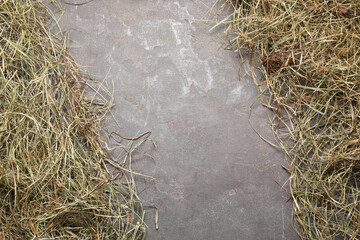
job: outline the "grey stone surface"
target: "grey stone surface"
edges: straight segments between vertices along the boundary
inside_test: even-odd
[[[242,66],[235,52],[222,50],[223,28],[209,33],[209,26],[199,21],[190,21],[185,19],[203,19],[214,1],[186,0],[171,1],[159,0],[95,0],[87,4],[76,6],[64,4],[65,12],[61,22],[72,36],[71,51],[77,61],[99,80],[106,78],[106,82],[111,89],[114,82],[115,101],[114,116],[121,125],[121,129],[116,129],[114,124],[109,126],[123,135],[134,136],[143,131],[151,130],[159,148],[152,152],[155,161],[143,157],[136,160],[134,166],[139,172],[153,176],[155,180],[138,178],[139,190],[143,190],[141,198],[159,206],[159,231],[154,228],[154,210],[148,207],[146,220],[149,227],[147,240],[206,239],[298,239],[291,225],[291,202],[286,202],[288,197],[274,181],[284,183],[288,176],[280,167],[284,162],[284,155],[261,140],[251,128],[248,122],[248,108],[258,94],[250,75],[248,60]],[[268,139],[272,136],[267,120],[268,111],[258,104],[254,106],[253,123]]]

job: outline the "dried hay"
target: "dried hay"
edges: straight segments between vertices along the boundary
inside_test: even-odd
[[[232,7],[233,15],[217,24],[228,24],[227,32],[236,34],[231,43],[237,51],[248,47],[261,59],[265,81],[258,83],[252,68],[252,74],[256,85],[262,88],[263,104],[275,113],[271,123],[278,138],[278,145],[285,150],[289,157],[290,189],[293,202],[293,214],[295,227],[302,239],[360,239],[360,68],[360,0],[229,0],[223,3],[222,7]]]
[[[105,139],[100,134],[102,122],[112,106],[103,100],[98,90],[91,97],[87,89],[93,88],[92,82],[84,76],[73,59],[69,54],[64,35],[51,33],[47,25],[50,20],[56,24],[48,1],[34,0],[6,0],[0,2],[0,158],[0,239],[144,239],[145,235],[142,206],[136,193],[132,172],[126,168],[131,160],[128,149],[124,148],[124,163],[119,164],[109,154]],[[117,170],[109,171],[109,164]]]

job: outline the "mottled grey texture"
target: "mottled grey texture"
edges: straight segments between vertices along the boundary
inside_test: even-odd
[[[291,225],[291,202],[286,202],[288,197],[274,181],[285,182],[288,176],[280,166],[285,163],[283,153],[274,149],[260,139],[251,128],[248,122],[248,108],[258,94],[250,74],[248,60],[242,66],[235,52],[222,50],[223,29],[210,33],[209,26],[201,22],[193,22],[185,19],[202,19],[214,1],[186,0],[171,1],[159,0],[96,0],[90,3],[79,6],[62,5],[66,8],[62,23],[72,36],[71,51],[79,63],[85,65],[88,72],[100,80],[107,76],[107,83],[114,82],[115,103],[114,114],[123,129],[116,129],[114,123],[110,127],[124,135],[135,136],[141,131],[152,130],[159,149],[152,152],[155,162],[147,158],[136,159],[135,166],[138,171],[156,177],[154,181],[138,179],[139,188],[146,187],[141,196],[144,200],[155,203],[160,209],[159,231],[154,230],[154,211],[147,208],[148,240],[209,239],[298,239]],[[270,140],[272,135],[268,125],[268,111],[258,104],[254,108],[254,124]]]

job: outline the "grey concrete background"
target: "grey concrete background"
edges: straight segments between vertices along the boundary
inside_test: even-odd
[[[142,199],[156,204],[159,208],[159,231],[154,230],[154,209],[147,208],[148,240],[207,239],[298,239],[291,225],[291,202],[286,202],[288,197],[275,182],[285,183],[288,176],[280,166],[284,163],[284,155],[261,140],[251,128],[248,122],[248,108],[258,94],[251,77],[247,57],[244,64],[240,64],[239,58],[234,52],[223,50],[223,27],[209,33],[210,25],[199,21],[190,21],[185,19],[203,19],[208,17],[207,13],[215,1],[185,0],[172,1],[158,0],[95,0],[87,4],[77,6],[62,4],[65,9],[62,24],[72,37],[71,51],[77,61],[84,66],[90,74],[101,80],[105,78],[110,90],[114,82],[115,103],[114,116],[121,125],[120,130],[113,123],[110,128],[132,138],[143,131],[151,130],[159,148],[151,153],[155,160],[145,157],[136,159],[134,167],[139,172],[153,176],[155,180],[137,178]],[[255,126],[268,138],[272,136],[267,119],[268,111],[257,104],[254,108],[253,118]],[[74,3],[82,1],[67,1]]]

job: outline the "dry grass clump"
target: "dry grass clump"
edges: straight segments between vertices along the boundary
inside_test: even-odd
[[[236,34],[232,42],[235,49],[249,48],[258,55],[262,63],[265,80],[260,83],[255,80],[254,72],[252,71],[255,83],[263,89],[263,104],[274,111],[275,115],[272,122],[281,146],[287,151],[290,161],[290,186],[296,230],[303,239],[360,239],[360,69],[360,1],[356,0],[233,0],[225,2],[223,6],[231,6],[234,10],[228,31]]]
[[[101,124],[110,107],[106,102],[99,102],[99,92],[91,96],[86,92],[90,82],[83,75],[70,55],[62,35],[55,35],[46,27],[52,15],[49,6],[49,1],[33,0],[0,0],[0,239],[144,239],[145,233],[142,208],[136,193],[132,175],[125,169],[127,160],[122,164],[117,164],[110,156],[104,140],[100,134]],[[109,163],[117,169],[111,172],[108,168]]]

